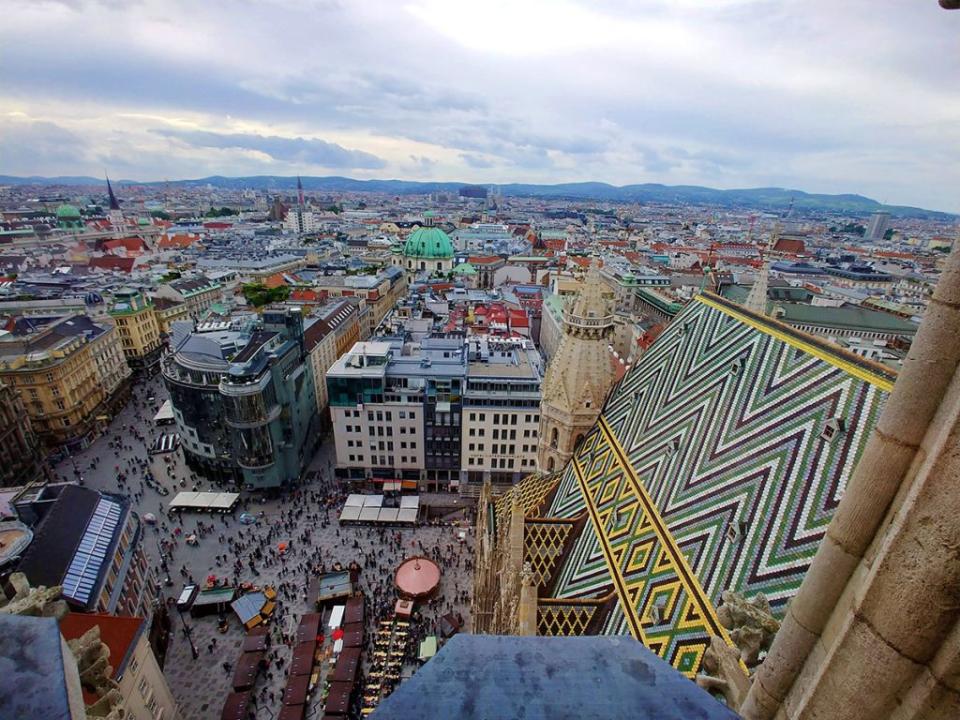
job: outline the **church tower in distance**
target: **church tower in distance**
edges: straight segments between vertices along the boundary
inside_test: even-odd
[[[614,328],[613,307],[600,274],[598,262],[594,259],[584,278],[582,289],[576,298],[567,304],[563,313],[563,336],[555,356],[551,359],[543,383],[540,419],[538,462],[541,473],[559,471],[571,457],[580,441],[595,423],[607,393],[615,378],[609,347]]]

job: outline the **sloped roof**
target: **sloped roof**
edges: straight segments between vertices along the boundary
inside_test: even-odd
[[[734,720],[738,716],[633,639],[621,637],[529,637],[459,634],[450,639],[432,659],[382,701],[373,715],[380,720],[407,720],[411,718],[456,718],[466,720],[521,716],[529,720],[581,720],[585,718],[604,718],[608,720]]]

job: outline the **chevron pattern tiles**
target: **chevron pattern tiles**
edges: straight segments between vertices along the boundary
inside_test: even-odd
[[[629,632],[684,673],[695,674],[710,634],[724,635],[713,611],[722,591],[763,592],[778,610],[795,594],[892,385],[893,374],[770,321],[750,315],[709,295],[689,304],[611,394],[600,419],[561,476],[543,517],[573,518],[586,511],[590,519],[555,575],[554,597],[595,598],[614,589],[620,605],[604,619],[603,632]]]

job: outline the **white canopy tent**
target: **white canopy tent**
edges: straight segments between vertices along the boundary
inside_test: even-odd
[[[239,493],[215,492],[179,492],[169,504],[170,510],[183,510],[206,511],[227,512],[233,509],[239,499]]]

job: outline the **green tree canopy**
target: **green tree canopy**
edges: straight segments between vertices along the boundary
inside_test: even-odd
[[[247,302],[255,307],[259,307],[273,303],[285,301],[290,296],[291,288],[287,286],[280,286],[273,288],[268,288],[264,285],[260,283],[249,283],[242,286],[242,293]]]

